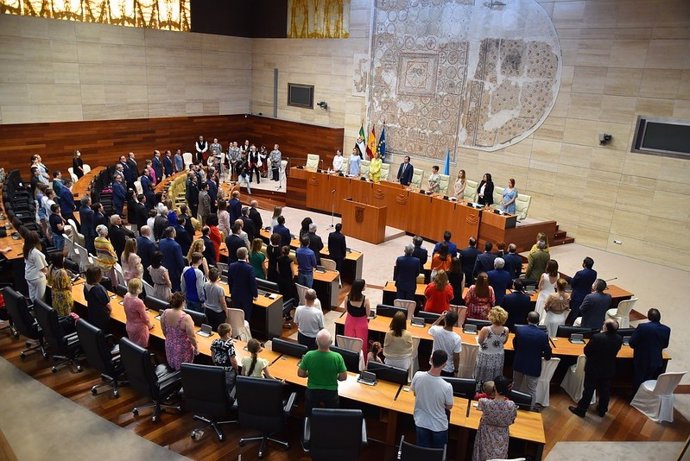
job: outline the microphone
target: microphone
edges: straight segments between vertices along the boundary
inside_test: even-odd
[[[616,277],[608,279],[605,280],[607,283],[611,281],[617,280],[618,278],[619,277]]]

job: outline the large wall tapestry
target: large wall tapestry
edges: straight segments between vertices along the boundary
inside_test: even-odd
[[[387,148],[394,153],[442,159],[449,148],[454,155],[459,147],[470,147],[490,151],[496,150],[519,141],[534,131],[544,120],[554,105],[559,85],[561,67],[560,48],[556,32],[548,15],[534,0],[505,0],[501,2],[486,0],[376,0],[368,110],[369,120],[378,125],[386,124]]]
[[[180,31],[190,31],[190,0],[0,0],[0,13],[21,15],[125,26]]]

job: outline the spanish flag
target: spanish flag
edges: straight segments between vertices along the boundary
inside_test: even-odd
[[[374,126],[369,134],[369,136],[367,142],[366,153],[369,159],[373,158],[374,154],[377,150],[377,142],[375,132],[375,126]]]

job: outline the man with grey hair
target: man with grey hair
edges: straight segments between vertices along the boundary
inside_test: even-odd
[[[321,237],[316,234],[317,227],[315,223],[311,223],[309,226],[309,231],[307,235],[309,239],[309,248],[314,252],[318,266],[321,264],[320,252],[324,247]]]
[[[124,250],[126,241],[129,238],[134,238],[135,236],[134,232],[122,226],[122,218],[116,214],[111,216],[110,221],[109,236],[118,258],[119,261]]]
[[[510,273],[512,279],[519,278],[522,270],[522,260],[521,256],[517,254],[517,247],[514,243],[510,243],[508,247],[508,253],[503,256],[504,261],[505,259],[505,264],[504,268]]]
[[[258,203],[255,199],[250,202],[250,207],[248,216],[252,221],[256,230],[258,235],[263,227],[263,221],[260,213],[258,210]]]
[[[339,408],[338,381],[345,381],[347,377],[347,370],[342,356],[338,353],[330,350],[332,339],[330,332],[323,328],[316,335],[317,350],[307,352],[298,365],[298,377],[307,378],[307,389],[305,393],[305,410],[306,416],[310,416],[313,408],[319,406],[330,408]]]
[[[149,284],[153,285],[151,276],[148,269],[152,262],[154,252],[157,252],[157,246],[151,239],[151,228],[147,225],[145,225],[140,228],[140,234],[136,239],[137,254],[141,259],[141,263],[144,269],[144,273],[143,277]]]
[[[494,261],[494,270],[489,271],[487,274],[489,279],[489,283],[494,290],[495,298],[495,305],[501,305],[508,289],[510,289],[512,285],[512,279],[510,273],[504,269],[505,265],[505,260],[498,256]]]
[[[596,279],[592,287],[592,292],[585,297],[579,309],[581,316],[579,324],[580,327],[594,329],[603,323],[606,316],[606,312],[611,308],[612,300],[612,296],[604,292],[607,287],[606,281],[602,279]],[[578,325],[577,319],[574,325]]]
[[[415,245],[409,244],[404,247],[404,255],[397,258],[394,270],[394,279],[397,291],[396,295],[396,299],[415,300],[416,282],[417,276],[419,275],[421,266],[419,258],[413,256]]]

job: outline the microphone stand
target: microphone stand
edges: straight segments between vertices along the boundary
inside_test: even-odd
[[[331,192],[332,196],[331,201],[331,225],[327,228],[330,229],[334,229],[334,203],[335,205],[334,199],[333,197],[336,191],[336,189],[333,189]]]

